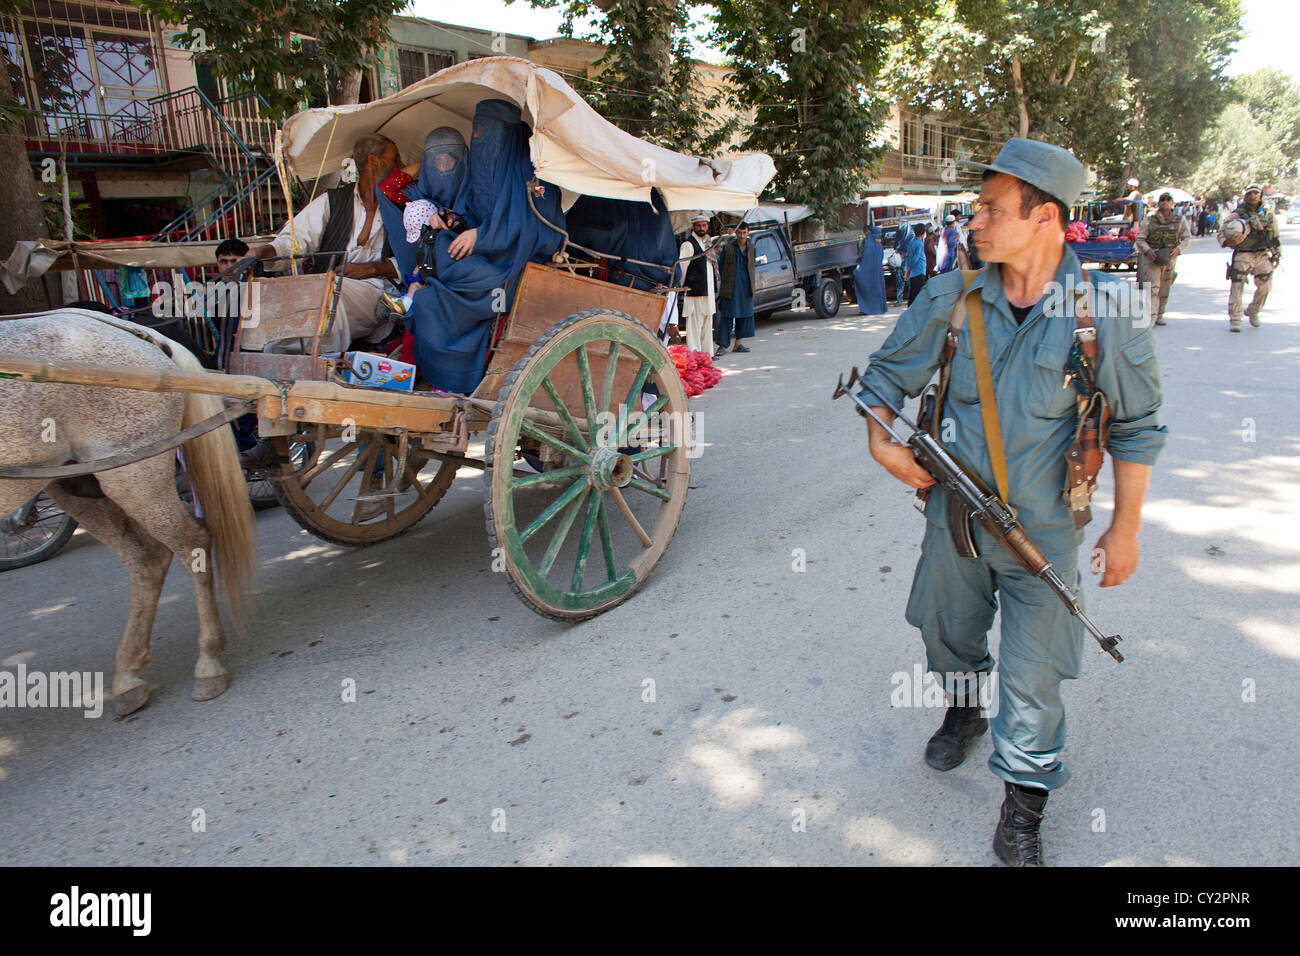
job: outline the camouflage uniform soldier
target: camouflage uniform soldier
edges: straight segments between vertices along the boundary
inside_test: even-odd
[[[1262,204],[1262,191],[1259,185],[1250,185],[1244,193],[1242,202],[1236,210],[1226,216],[1218,232],[1219,244],[1234,249],[1228,272],[1231,281],[1228,310],[1230,332],[1241,332],[1243,290],[1247,277],[1254,276],[1255,289],[1251,304],[1244,309],[1253,327],[1260,327],[1259,316],[1271,288],[1272,274],[1280,259],[1280,244],[1278,228],[1273,212]],[[1232,236],[1227,234],[1236,230],[1228,224],[1241,221],[1245,231]]]
[[[1164,313],[1173,283],[1177,275],[1175,268],[1176,258],[1190,245],[1191,233],[1186,220],[1174,211],[1172,195],[1166,192],[1160,196],[1157,211],[1143,220],[1137,234],[1135,245],[1140,255],[1146,260],[1144,280],[1150,287],[1152,300],[1156,303],[1155,325],[1165,325]]]

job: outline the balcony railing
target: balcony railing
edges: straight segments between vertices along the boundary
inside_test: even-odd
[[[269,152],[277,125],[259,114],[261,99],[253,93],[228,98],[215,104],[195,86],[175,92],[135,101],[132,108],[112,115],[77,110],[45,111],[26,119],[26,136],[35,151],[81,153],[167,153],[183,151],[204,151],[216,157],[223,169],[233,170],[255,156],[264,156]]]

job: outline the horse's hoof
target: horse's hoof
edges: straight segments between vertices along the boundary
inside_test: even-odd
[[[210,677],[195,678],[193,696],[194,701],[204,701],[216,698],[224,693],[229,685],[230,679],[227,673]]]
[[[117,717],[125,717],[144,707],[148,702],[150,693],[148,683],[142,683],[123,692],[115,695],[115,704]]]

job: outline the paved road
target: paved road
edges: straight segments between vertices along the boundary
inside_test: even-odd
[[[627,605],[571,628],[534,616],[490,570],[479,477],[466,475],[415,533],[369,550],[345,551],[310,538],[278,510],[261,514],[257,631],[225,652],[235,682],[221,699],[197,704],[188,698],[197,629],[189,583],[174,569],[158,616],[150,677],[162,686],[147,709],[124,721],[83,719],[76,711],[0,711],[0,860],[7,863],[988,864],[1001,784],[987,771],[988,737],[962,768],[940,776],[920,761],[941,711],[890,706],[895,677],[922,664],[921,640],[901,619],[923,525],[905,490],[871,465],[858,416],[828,400],[837,373],[881,342],[897,315],[861,317],[850,306],[832,321],[791,314],[761,324],[751,355],[725,357],[723,382],[697,400],[707,443],[678,535],[646,588]],[[1083,678],[1066,686],[1072,782],[1052,798],[1044,833],[1050,861],[1067,865],[1300,863],[1294,804],[1298,787],[1294,696],[1300,665],[1300,281],[1281,273],[1262,328],[1227,334],[1222,252],[1202,238],[1183,259],[1167,327],[1158,330],[1171,439],[1151,485],[1140,572],[1120,590],[1087,589],[1095,619],[1126,634],[1124,665],[1090,651]],[[81,533],[53,562],[0,576],[0,661],[48,670],[110,669],[127,595],[124,572],[107,551]],[[1300,230],[1287,228],[1290,263],[1300,262]],[[358,681],[358,702],[341,702],[343,679]],[[194,810],[204,810],[206,831],[193,832]],[[1105,499],[1094,505],[1100,527],[1109,515]],[[645,679],[654,680],[655,701],[643,701]]]

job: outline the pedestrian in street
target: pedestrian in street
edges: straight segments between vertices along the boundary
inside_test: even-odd
[[[945,219],[945,225],[938,242],[936,273],[942,274],[958,268],[957,250],[960,244],[960,238],[956,223],[956,216],[950,213]]]
[[[1150,470],[1168,434],[1156,421],[1162,395],[1152,329],[1124,314],[1120,280],[1097,273],[1086,274],[1094,295],[1110,299],[1081,310],[1076,296],[1058,294],[1086,282],[1079,260],[1063,241],[1069,211],[1088,180],[1087,169],[1065,149],[1015,137],[985,169],[978,210],[970,225],[987,266],[966,287],[960,272],[932,278],[872,359],[864,381],[896,406],[919,394],[947,361],[947,396],[940,396],[935,421],[950,420],[948,448],[1016,511],[1026,533],[1071,587],[1080,585],[1077,559],[1088,514],[1066,504],[1066,449],[1073,445],[1078,412],[1075,387],[1063,389],[1068,341],[1086,358],[1114,416],[1106,446],[1113,460],[1114,504],[1110,526],[1096,544],[1105,558],[1102,588],[1120,584],[1137,570],[1140,514]],[[941,678],[949,705],[941,726],[925,746],[925,761],[935,770],[948,771],[962,763],[974,741],[992,726],[993,750],[988,767],[1004,784],[1004,799],[994,838],[994,853],[1009,866],[1043,865],[1040,824],[1049,794],[1067,781],[1062,681],[1080,676],[1084,636],[1081,625],[1040,579],[1023,569],[981,526],[972,529],[979,556],[959,556],[948,526],[947,494],[905,446],[894,443],[881,425],[868,420],[871,454],[889,473],[914,489],[930,487],[925,535],[905,618],[922,633],[929,669]],[[998,608],[1002,616],[997,710],[986,716],[972,696],[994,669],[986,635]],[[944,348],[954,322],[962,322],[953,350]],[[886,423],[895,417],[886,408],[874,408]]]
[[[925,227],[921,222],[909,225],[912,236],[907,245],[904,260],[905,281],[908,289],[907,305],[911,306],[927,280],[924,243]]]
[[[1190,244],[1191,234],[1186,220],[1175,212],[1172,195],[1166,191],[1159,198],[1157,210],[1143,220],[1134,243],[1146,275],[1139,277],[1139,285],[1145,284],[1150,292],[1150,301],[1154,308],[1156,325],[1166,325],[1164,314],[1172,286],[1176,278],[1176,259]]]
[[[742,344],[742,339],[755,336],[753,291],[755,287],[755,261],[754,246],[749,240],[749,225],[742,222],[737,226],[734,241],[722,244],[719,251],[718,347],[715,358],[724,354],[731,342],[734,328],[735,344],[731,351],[743,353],[751,350]]]
[[[682,284],[687,288],[682,298],[687,348],[692,351],[713,352],[713,318],[715,307],[716,271],[707,254],[714,244],[709,234],[709,216],[699,215],[692,218],[692,230],[679,249],[679,259],[686,260]]]
[[[886,313],[888,309],[885,291],[883,264],[884,260],[882,240],[883,232],[879,227],[874,227],[864,237],[859,264],[854,270],[853,277],[859,313],[865,315],[874,315]]]
[[[933,277],[936,273],[937,251],[939,236],[938,232],[933,223],[927,222],[926,227],[927,233],[924,243],[924,248],[926,260],[926,277]]]
[[[1256,288],[1251,303],[1243,310],[1253,327],[1261,326],[1259,315],[1266,302],[1271,286],[1273,273],[1280,261],[1280,241],[1277,221],[1272,210],[1263,204],[1261,186],[1249,185],[1236,209],[1225,217],[1218,235],[1219,245],[1233,249],[1228,269],[1230,288],[1228,308],[1229,331],[1241,332],[1242,300],[1246,280],[1253,275]]]
[[[1125,206],[1123,215],[1125,220],[1137,223],[1139,219],[1139,209],[1142,202],[1142,197],[1139,185],[1139,180],[1131,177],[1127,182],[1128,191],[1123,198],[1128,201]]]

